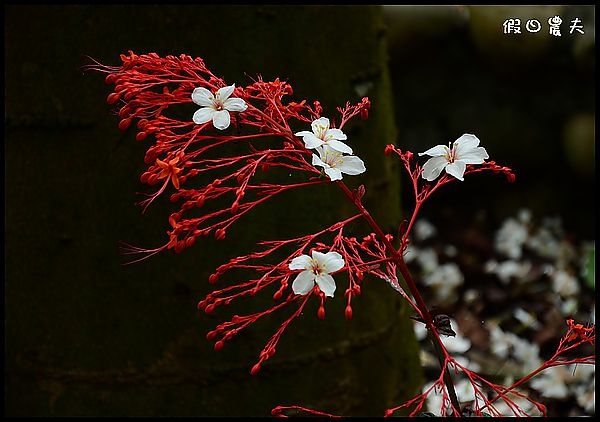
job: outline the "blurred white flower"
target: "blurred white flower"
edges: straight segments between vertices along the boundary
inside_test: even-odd
[[[452,245],[446,245],[444,248],[444,252],[447,256],[452,257],[453,257],[457,255],[458,251],[456,247]]]
[[[520,262],[509,260],[499,263],[493,260],[491,260],[485,263],[485,271],[489,273],[493,273],[497,275],[500,280],[503,284],[508,284],[512,278],[516,279],[518,281],[523,281],[526,277],[531,269],[531,263],[528,261]]]
[[[528,373],[538,368],[542,362],[539,356],[539,346],[515,335],[516,334],[504,332],[497,324],[490,322],[490,347],[493,354],[503,359],[506,359],[511,356],[520,363],[524,372]]]
[[[529,373],[537,369],[542,363],[542,361],[539,355],[540,350],[538,345],[520,337],[513,335],[511,338],[513,351],[512,354],[516,360],[522,364],[522,368],[525,373]]]
[[[512,218],[508,218],[496,233],[495,238],[495,249],[499,252],[513,259],[519,259],[522,254],[522,248],[529,235],[527,227],[523,224]]]
[[[458,355],[459,356],[453,356],[454,360],[461,365],[471,371],[477,372],[481,370],[481,366],[477,363],[473,361],[468,359],[467,357]]]
[[[532,218],[531,211],[528,209],[520,209],[518,213],[518,217],[517,217],[520,222],[526,224],[531,222],[531,216]]]
[[[415,222],[414,229],[414,235],[416,240],[420,242],[425,240],[435,235],[437,232],[436,228],[428,221],[424,219],[419,219]]]
[[[530,313],[519,307],[513,311],[513,316],[522,323],[526,326],[535,330],[539,330],[541,328],[541,324],[539,322],[535,317],[535,316]]]
[[[569,391],[565,382],[568,377],[572,378],[566,366],[555,366],[547,369],[534,377],[530,383],[530,386],[541,393],[543,397],[563,399],[569,397]]]
[[[455,391],[459,402],[471,402],[475,400],[475,392],[470,380],[463,378],[455,382]],[[427,411],[439,416],[446,414],[446,409],[442,409],[443,401],[443,396],[441,391],[436,388],[427,395]],[[433,386],[433,382],[428,382],[423,388],[423,393]]]
[[[562,270],[558,270],[553,273],[551,277],[552,281],[553,290],[557,292],[560,296],[565,297],[576,295],[579,291],[579,283],[576,277],[573,276],[567,272]]]
[[[480,292],[477,290],[472,288],[467,290],[463,293],[463,298],[467,304],[472,304],[480,298]]]
[[[406,263],[409,263],[416,259],[419,253],[420,253],[419,248],[409,243],[406,247],[403,258]]]
[[[424,249],[420,249],[416,257],[417,261],[424,273],[431,273],[435,271],[438,267],[438,262],[437,253],[431,248],[426,248]]]
[[[574,298],[567,298],[566,300],[562,300],[560,297],[556,297],[555,305],[560,309],[560,311],[563,316],[573,316],[577,312],[578,308],[578,300]]]
[[[456,288],[464,282],[464,278],[458,266],[454,263],[448,263],[441,265],[433,271],[427,274],[423,278],[423,283],[431,287],[435,294],[437,299],[441,301],[446,301],[454,299],[456,292]]]
[[[561,242],[554,237],[554,236],[549,229],[541,227],[531,236],[530,236],[526,243],[527,247],[536,252],[541,257],[556,259],[561,254]]]
[[[421,322],[417,321],[413,321],[413,325],[416,338],[420,341],[426,338],[427,336],[427,329],[425,325]]]
[[[463,353],[469,350],[471,346],[470,340],[464,336],[459,327],[457,321],[450,317],[450,322],[452,327],[456,334],[455,336],[441,337],[443,343],[447,350],[452,353]]]
[[[596,378],[592,377],[591,382],[584,384],[580,384],[575,387],[573,393],[577,400],[578,405],[582,407],[588,414],[593,415],[595,412],[595,379]],[[584,365],[589,366],[594,367],[591,365]]]
[[[528,415],[533,416],[542,416],[542,413],[538,410],[536,406],[528,400],[515,394],[508,394],[507,397],[509,399],[524,412]],[[521,413],[515,414],[513,410],[506,403],[503,399],[498,399],[493,405],[498,412],[503,416],[510,417],[525,416]],[[520,390],[515,390],[522,394],[526,394],[527,393]],[[504,385],[510,385],[509,383]]]

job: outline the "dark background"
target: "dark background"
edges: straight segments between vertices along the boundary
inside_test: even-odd
[[[476,218],[492,229],[525,206],[538,217],[559,215],[570,234],[585,239],[595,238],[594,159],[595,70],[592,7],[391,7],[305,6],[5,6],[6,299],[5,324],[5,415],[268,415],[273,405],[296,404],[341,414],[378,415],[419,389],[416,346],[403,308],[386,285],[374,280],[356,302],[354,321],[343,320],[343,303],[332,301],[325,322],[316,322],[316,306],[291,327],[258,378],[248,373],[258,353],[280,322],[272,320],[251,329],[216,354],[203,336],[231,313],[206,316],[197,313],[196,304],[209,290],[207,278],[221,262],[251,249],[254,242],[314,231],[351,211],[336,199],[318,205],[327,218],[308,218],[322,194],[315,190],[272,203],[236,229],[225,242],[203,241],[181,255],[163,254],[135,266],[124,266],[116,244],[121,240],[148,247],[164,244],[167,217],[174,207],[166,201],[156,203],[144,217],[135,206],[146,145],[135,141],[133,129],[121,134],[105,100],[110,90],[100,74],[81,71],[88,55],[107,65],[118,65],[120,52],[201,55],[214,73],[240,85],[260,72],[266,81],[278,77],[290,80],[296,99],[320,99],[326,110],[368,94],[374,105],[368,121],[348,126],[348,133],[369,170],[359,180],[367,186],[367,204],[391,231],[413,204],[408,189],[399,189],[400,168],[381,154],[384,145],[391,142],[416,153],[452,141],[465,132],[477,134],[493,160],[516,170],[517,182],[509,185],[503,177],[482,174],[447,186],[428,203],[422,215],[448,230],[460,230]],[[502,22],[509,17],[540,20],[558,14],[563,18],[562,38],[540,34],[502,35]],[[570,19],[581,18],[587,35],[567,34]]]

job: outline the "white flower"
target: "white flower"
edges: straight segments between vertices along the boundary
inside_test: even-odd
[[[572,376],[566,366],[554,366],[545,370],[531,381],[530,386],[541,393],[545,397],[563,399],[568,397],[569,393],[566,382]]]
[[[513,311],[513,316],[523,324],[526,326],[531,328],[535,330],[539,330],[541,328],[541,324],[539,322],[535,317],[535,316],[530,313],[519,307]]]
[[[328,118],[322,117],[311,122],[312,132],[306,131],[297,132],[295,136],[302,136],[305,144],[306,148],[312,149],[321,146],[326,145],[339,152],[351,154],[353,153],[351,147],[341,141],[347,139],[347,136],[339,129],[330,129],[330,122]]]
[[[426,273],[423,277],[423,284],[431,286],[437,299],[445,303],[451,302],[456,299],[456,289],[464,282],[464,278],[458,266],[454,263],[447,263],[437,267],[431,273]]]
[[[345,261],[339,253],[335,252],[322,253],[317,251],[312,251],[312,257],[304,254],[293,259],[289,265],[290,270],[305,270],[298,274],[292,284],[292,289],[295,294],[305,295],[313,289],[315,282],[323,293],[327,296],[333,297],[336,287],[334,279],[330,274],[339,270],[344,267]]]
[[[469,134],[464,134],[455,141],[451,147],[442,145],[438,145],[418,155],[428,155],[432,157],[423,165],[423,178],[429,181],[435,180],[445,168],[447,173],[462,181],[467,164],[481,164],[489,157],[484,147],[478,147],[480,141],[475,135]]]
[[[465,337],[460,329],[458,324],[456,320],[450,317],[450,323],[456,334],[455,336],[449,336],[441,338],[444,345],[449,352],[454,353],[464,353],[471,348],[471,343],[469,339]]]
[[[230,111],[241,112],[247,110],[247,105],[243,99],[239,98],[229,98],[234,90],[236,84],[220,88],[214,95],[207,89],[202,87],[195,88],[192,94],[192,99],[194,103],[203,107],[194,113],[193,118],[194,123],[199,124],[203,124],[211,120],[216,129],[223,130],[229,127],[230,123]]]
[[[511,218],[505,220],[501,228],[497,232],[495,238],[495,249],[507,256],[514,259],[519,259],[522,254],[522,248],[526,241],[528,241],[529,233],[527,228],[523,223]]]
[[[518,281],[523,281],[529,273],[531,269],[531,263],[528,261],[520,262],[509,260],[499,263],[493,260],[491,260],[486,263],[485,268],[486,272],[491,273],[495,273],[503,284],[508,284],[513,277]]]
[[[420,219],[415,222],[414,227],[415,239],[420,242],[425,240],[435,235],[437,231],[435,227],[428,221],[424,219]]]
[[[363,161],[359,158],[355,156],[345,156],[340,152],[327,145],[321,146],[316,148],[316,149],[320,156],[313,154],[312,159],[312,164],[316,166],[322,166],[325,172],[330,178],[333,181],[342,179],[342,173],[352,175],[362,174],[366,169]]]
[[[552,275],[552,280],[553,290],[557,292],[560,296],[565,297],[573,296],[579,292],[579,287],[578,280],[567,272],[562,270],[557,270]]]

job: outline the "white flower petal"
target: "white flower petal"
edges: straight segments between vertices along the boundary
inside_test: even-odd
[[[195,104],[205,107],[212,106],[214,98],[213,94],[207,89],[203,87],[195,88],[192,94],[192,99]]]
[[[459,180],[464,181],[463,176],[466,168],[466,164],[464,162],[460,161],[456,161],[452,163],[451,163],[446,166],[446,172],[451,175],[455,177]]]
[[[431,158],[424,164],[423,169],[422,177],[426,180],[431,181],[435,180],[440,174],[444,168],[449,164],[446,158],[442,156],[436,156]]]
[[[325,134],[325,138],[329,137],[330,135],[332,139],[337,140],[346,140],[347,136],[339,129],[329,129]]]
[[[320,289],[326,296],[333,297],[335,292],[336,288],[335,282],[332,276],[328,274],[321,274],[316,276],[315,280]]]
[[[203,124],[207,122],[212,120],[216,112],[213,108],[207,107],[203,107],[198,110],[194,113],[193,118],[194,123],[199,124]]]
[[[318,133],[322,132],[324,133],[327,129],[328,130],[330,123],[329,119],[325,117],[321,117],[321,118],[315,120],[311,123],[311,127],[314,134],[318,134]]]
[[[313,154],[312,157],[312,165],[315,166],[321,166],[325,168],[330,168],[330,166],[328,164],[323,162],[317,155]]]
[[[484,147],[478,147],[460,155],[457,153],[458,160],[463,162],[466,164],[481,164],[490,157]]]
[[[294,258],[289,265],[289,269],[292,270],[302,270],[309,269],[310,267],[311,261],[311,257],[307,255],[304,254],[302,255]]]
[[[224,108],[229,111],[240,112],[242,112],[246,110],[248,106],[244,100],[240,98],[230,98],[224,101]]]
[[[311,149],[315,148],[324,144],[324,142],[320,139],[316,137],[313,133],[309,133],[303,137],[303,140],[305,144],[306,148]]]
[[[305,295],[311,291],[314,286],[315,276],[312,271],[303,271],[297,275],[292,284],[292,289],[295,294]]]
[[[213,123],[214,127],[220,130],[223,130],[229,127],[230,123],[230,115],[228,111],[226,110],[219,110],[221,111],[216,111],[213,118]]]
[[[215,95],[215,97],[221,99],[219,100],[224,101],[226,100],[230,97],[233,92],[235,88],[235,84],[232,84],[234,85],[223,87],[218,89]]]
[[[357,175],[365,172],[366,168],[364,163],[359,157],[355,156],[343,156],[340,163],[335,167],[342,172],[349,175]]]
[[[335,168],[325,168],[324,172],[329,176],[332,181],[340,180],[343,178],[342,173],[341,171]]]
[[[312,132],[308,131],[301,131],[294,134],[299,137],[303,137],[307,135],[309,135],[309,134],[314,136],[314,134]]]
[[[333,149],[340,152],[345,153],[352,154],[353,152],[351,147],[344,143],[340,141],[335,139],[330,140],[325,143],[330,146]]]
[[[433,147],[426,151],[418,154],[420,155],[418,156],[426,155],[433,156],[433,157],[446,155],[448,150],[448,147],[443,145],[438,145],[434,147]]]
[[[464,134],[454,141],[453,146],[456,150],[458,156],[460,157],[461,153],[465,153],[470,150],[475,149],[479,145],[480,141],[475,135],[469,134]]]
[[[323,254],[313,250],[313,258],[318,257],[319,261],[322,266],[324,272],[328,273],[332,273],[337,271],[344,267],[345,262],[341,254],[337,252],[333,251]]]

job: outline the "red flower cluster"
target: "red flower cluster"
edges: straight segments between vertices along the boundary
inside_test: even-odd
[[[312,296],[319,301],[318,318],[324,319],[326,297],[316,284],[306,295],[293,294],[289,280],[299,272],[290,268],[290,261],[311,251],[340,253],[345,265],[335,273],[347,273],[345,318],[352,319],[352,299],[361,294],[361,284],[367,274],[385,280],[408,301],[430,332],[439,352],[441,374],[432,388],[400,406],[385,412],[388,417],[400,408],[411,407],[413,415],[419,412],[428,394],[434,389],[442,389],[444,396],[444,408],[451,414],[497,415],[492,402],[501,398],[517,415],[524,414],[507,394],[521,395],[513,389],[546,367],[567,362],[557,359],[560,353],[595,339],[594,328],[568,322],[570,328],[553,360],[509,388],[493,384],[462,366],[449,355],[440,339],[440,333],[403,259],[411,230],[421,206],[437,189],[455,179],[446,173],[434,182],[420,180],[424,168],[413,162],[414,154],[388,144],[384,154],[399,156],[412,181],[415,203],[411,219],[400,226],[396,237],[383,232],[361,201],[365,191],[364,185],[353,191],[340,180],[333,182],[311,163],[312,153],[289,127],[295,121],[305,125],[321,117],[323,110],[318,100],[312,103],[287,101],[293,90],[289,83],[278,80],[266,82],[259,77],[249,86],[233,88],[208,70],[202,59],[184,55],[161,57],[154,53],[139,55],[130,52],[121,56],[123,64],[116,67],[106,66],[96,62],[87,68],[106,73],[106,82],[115,86],[106,101],[118,108],[119,128],[124,131],[137,119],[137,140],[150,142],[144,161],[149,166],[139,179],[144,184],[160,187],[139,204],[145,209],[159,196],[169,191],[171,201],[180,208],[169,216],[168,240],[158,248],[148,249],[125,245],[124,253],[139,256],[131,262],[137,262],[166,249],[171,249],[178,253],[193,245],[198,238],[211,235],[218,239],[225,239],[229,227],[259,205],[289,190],[326,183],[335,183],[357,210],[356,214],[314,233],[286,240],[264,241],[259,244],[263,249],[233,259],[217,268],[208,281],[212,284],[221,283],[225,274],[237,270],[257,274],[245,281],[227,285],[208,294],[197,306],[206,313],[212,313],[218,306],[229,305],[239,297],[271,294],[274,302],[268,309],[247,315],[236,315],[207,334],[207,339],[215,342],[214,350],[221,350],[226,342],[261,318],[289,307],[294,309],[265,345],[250,372],[255,376],[265,361],[274,355],[280,338],[292,321],[300,315]],[[211,122],[196,124],[192,119],[192,109],[185,111],[185,105],[192,102],[192,92],[197,88],[204,88],[212,93],[228,86],[233,97],[244,101],[248,108],[238,108],[231,116],[233,127],[227,131],[215,131]],[[460,373],[468,378],[475,390],[475,405],[467,411],[456,400],[451,375]],[[359,103],[338,108],[340,129],[355,116],[367,117],[371,103],[367,97]],[[257,174],[278,168],[305,176],[298,182],[265,183]],[[512,183],[515,178],[511,169],[489,161],[479,165],[467,165],[464,175],[485,171],[505,174]],[[360,238],[347,234],[347,224],[363,218],[374,231]],[[319,415],[334,416],[297,406],[279,407],[273,410],[273,415],[284,416],[285,409],[295,409]],[[401,288],[397,276],[398,270],[406,282],[410,295]],[[210,182],[198,175],[214,174]],[[593,357],[577,361],[589,364]],[[532,401],[544,414],[543,405]]]

